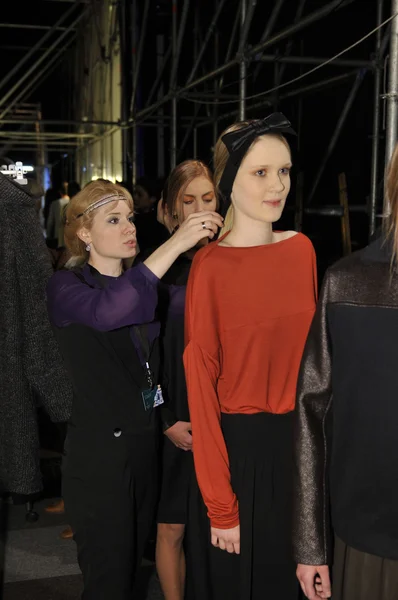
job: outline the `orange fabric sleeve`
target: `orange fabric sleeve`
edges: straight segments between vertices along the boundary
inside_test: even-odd
[[[212,526],[223,529],[231,528],[239,524],[239,516],[237,499],[232,489],[228,455],[220,424],[220,406],[217,394],[217,383],[220,372],[220,351],[218,313],[216,303],[216,272],[212,277],[211,268],[211,261],[202,260],[207,256],[201,252],[194,260],[190,273],[187,290],[185,316],[186,348],[184,354],[184,361],[188,394],[188,398],[192,427],[194,460],[197,478]]]

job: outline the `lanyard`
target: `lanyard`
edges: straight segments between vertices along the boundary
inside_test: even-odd
[[[147,328],[145,324],[140,326],[133,326],[134,332],[139,343],[142,356],[145,362],[145,366],[144,367],[147,383],[150,389],[152,389],[154,385],[154,380],[152,372],[149,364],[150,350],[150,346],[147,334]]]

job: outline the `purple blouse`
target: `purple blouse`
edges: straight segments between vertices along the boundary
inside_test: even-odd
[[[57,271],[50,279],[47,288],[47,304],[51,322],[57,327],[65,327],[71,324],[80,324],[88,326],[100,331],[108,331],[122,327],[150,323],[154,320],[158,297],[157,289],[159,278],[142,263],[137,266],[127,270],[123,275],[112,280],[104,289],[91,274],[88,265],[83,268],[82,274],[89,286],[84,284],[73,271]]]

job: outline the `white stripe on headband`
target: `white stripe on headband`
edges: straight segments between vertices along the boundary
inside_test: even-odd
[[[90,205],[82,212],[75,218],[79,218],[84,215],[111,202],[118,200],[123,200],[127,201],[127,199],[124,195],[117,193],[113,193],[115,194],[110,194],[101,198]]]

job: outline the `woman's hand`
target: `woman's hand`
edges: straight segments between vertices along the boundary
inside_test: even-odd
[[[223,219],[218,213],[208,211],[204,212],[192,213],[181,225],[173,236],[163,244],[143,262],[158,278],[162,278],[180,254],[184,253],[197,245],[200,240],[207,237],[211,239],[215,236],[218,228],[222,227]]]
[[[310,600],[326,599],[331,597],[331,585],[328,565],[312,566],[308,565],[298,564],[296,574],[306,598]]]
[[[223,227],[223,219],[217,212],[207,211],[203,212],[192,213],[178,228],[172,238],[173,241],[178,247],[179,254],[187,251],[196,246],[200,240],[206,237],[212,239],[216,234],[219,228]]]
[[[164,433],[175,446],[185,451],[192,451],[192,446],[191,423],[182,421],[177,421],[174,425],[167,429]]]
[[[222,550],[227,550],[227,552],[232,553],[240,554],[240,525],[230,529],[222,529],[211,527],[211,541],[212,545],[221,549]]]

